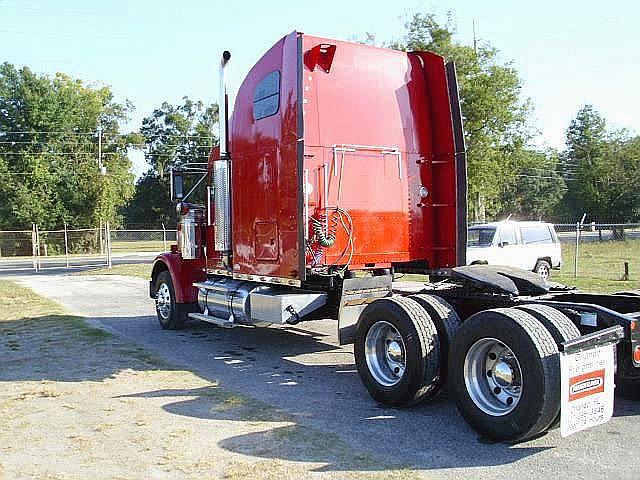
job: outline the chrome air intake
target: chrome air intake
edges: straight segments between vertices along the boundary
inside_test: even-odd
[[[215,251],[226,252],[231,251],[231,217],[230,204],[231,200],[230,195],[230,169],[229,160],[223,159],[214,161],[213,179],[214,187],[214,214],[215,234]]]

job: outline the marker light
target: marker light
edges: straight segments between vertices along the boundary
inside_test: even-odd
[[[633,354],[633,358],[636,363],[640,363],[640,346],[636,346],[634,351]]]

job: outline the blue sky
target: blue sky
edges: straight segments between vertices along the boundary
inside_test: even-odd
[[[478,39],[492,43],[500,52],[501,60],[512,60],[524,83],[524,94],[532,99],[535,110],[533,125],[541,132],[536,143],[541,146],[563,147],[565,129],[582,104],[592,103],[613,126],[640,133],[640,96],[637,91],[640,81],[640,0],[617,0],[606,2],[590,0],[487,1],[453,0],[441,2],[357,0],[243,1],[229,2],[194,0],[169,1],[161,0],[84,0],[0,0],[0,60],[27,66],[40,73],[64,72],[89,82],[110,84],[118,100],[129,99],[137,107],[127,128],[137,129],[141,120],[163,101],[178,102],[184,95],[209,102],[217,101],[217,66],[222,49],[232,51],[231,90],[235,89],[261,54],[282,36],[294,30],[339,39],[364,38],[366,32],[373,33],[378,41],[389,41],[402,35],[404,22],[414,11],[435,12],[443,19],[449,9],[456,18],[458,40],[472,43],[474,19]],[[139,159],[135,161],[137,174],[145,168]]]

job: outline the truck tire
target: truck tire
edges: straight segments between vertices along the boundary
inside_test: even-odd
[[[441,359],[440,376],[438,388],[440,388],[446,383],[448,367],[447,359],[452,341],[461,325],[461,321],[458,315],[452,306],[442,298],[434,295],[422,294],[408,296],[417,302],[427,312],[434,324],[438,334],[440,345]]]
[[[545,305],[529,304],[519,305],[515,308],[528,312],[544,325],[546,329],[550,332],[557,345],[569,340],[580,337],[581,333],[575,324],[565,315],[560,311],[552,307]]]
[[[440,345],[436,328],[424,309],[414,300],[404,297],[391,297],[376,300],[366,307],[360,317],[354,347],[355,360],[360,377],[372,397],[379,402],[391,406],[407,406],[424,400],[435,394],[440,372]]]
[[[463,323],[452,344],[449,357],[449,388],[463,417],[476,431],[493,440],[516,442],[531,438],[545,431],[555,420],[560,410],[560,370],[558,350],[553,338],[547,329],[529,313],[511,308],[500,308],[480,312],[472,316]]]
[[[549,280],[551,271],[551,267],[550,263],[545,260],[538,260],[535,266],[533,271],[536,273],[545,280]]]
[[[176,302],[175,292],[170,273],[166,270],[159,273],[156,280],[156,298],[155,303],[158,320],[163,329],[172,330],[176,330],[182,328],[186,320],[186,315]]]
[[[640,399],[640,378],[623,378],[616,376],[615,379],[615,393],[623,398],[636,401]]]

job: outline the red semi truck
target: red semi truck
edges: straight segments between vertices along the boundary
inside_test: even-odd
[[[207,164],[188,164],[171,171],[172,196],[178,201],[178,241],[171,251],[158,256],[153,265],[150,290],[162,328],[179,329],[189,317],[227,328],[241,325],[290,324],[322,318],[336,319],[340,344],[354,344],[355,361],[361,379],[374,399],[389,406],[404,406],[433,398],[446,383],[462,415],[478,431],[492,439],[518,441],[536,436],[560,421],[563,435],[608,420],[613,408],[613,374],[619,391],[637,397],[640,389],[640,296],[636,291],[617,295],[586,294],[550,284],[530,272],[498,266],[465,266],[466,232],[466,160],[455,68],[441,57],[430,52],[403,52],[321,38],[294,32],[279,40],[254,66],[238,89],[233,114],[229,117],[224,73],[231,54],[224,52],[220,68],[220,146],[212,151]],[[200,176],[195,184],[207,186],[203,204],[188,203],[183,178],[188,174]],[[396,273],[428,274],[430,281],[408,292],[392,279]]]

